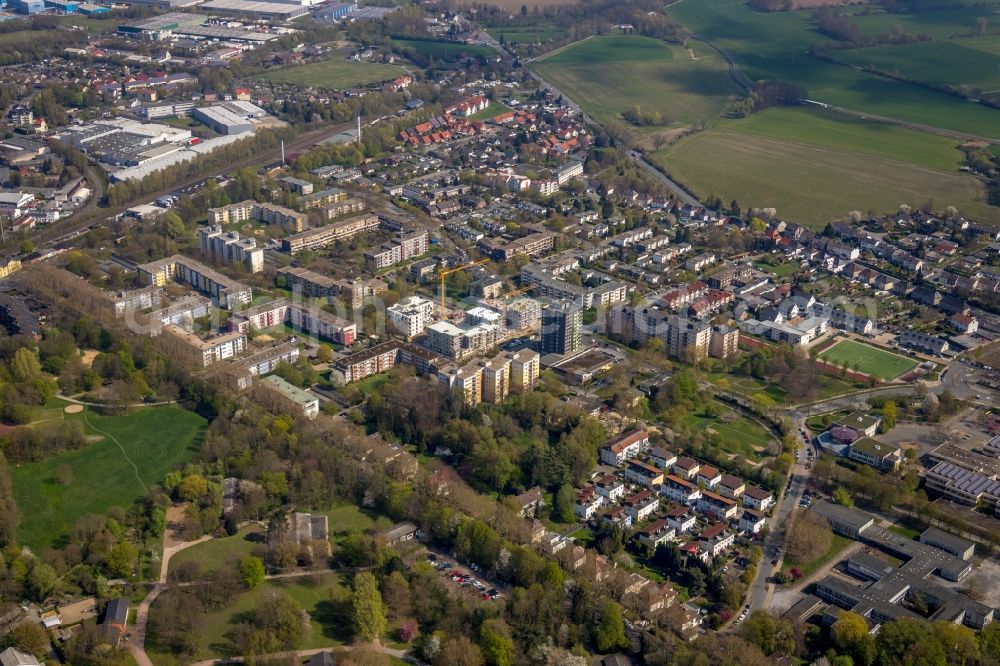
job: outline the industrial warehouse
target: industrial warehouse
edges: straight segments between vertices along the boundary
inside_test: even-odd
[[[140,179],[161,169],[213,151],[223,146],[247,137],[260,127],[272,127],[281,123],[256,106],[246,101],[233,101],[192,109],[191,115],[222,136],[202,140],[192,136],[191,130],[155,123],[147,123],[126,119],[98,120],[68,127],[56,137],[68,144],[77,146],[105,168],[114,181]]]

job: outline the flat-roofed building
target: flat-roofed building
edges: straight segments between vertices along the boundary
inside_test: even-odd
[[[433,300],[414,295],[403,298],[386,310],[389,320],[393,325],[403,336],[410,338],[423,333],[426,327],[432,320],[435,308]]]
[[[884,472],[898,471],[902,458],[902,450],[897,446],[888,444],[869,437],[862,437],[850,444],[848,456],[851,460],[863,463]]]
[[[265,386],[274,391],[289,403],[297,407],[305,418],[314,419],[319,413],[319,400],[315,396],[277,376],[272,375],[261,380]]]
[[[240,389],[246,389],[252,385],[253,377],[263,376],[275,371],[281,363],[295,364],[301,355],[298,342],[294,337],[286,340],[274,342],[264,349],[260,349],[245,357],[234,359],[232,363],[236,386]]]
[[[508,356],[501,354],[483,363],[482,378],[482,401],[492,404],[498,404],[508,397],[510,387],[511,361]]]
[[[444,359],[420,346],[395,340],[391,340],[341,358],[336,366],[344,375],[347,382],[359,381],[369,376],[386,371],[398,364],[411,365],[421,372],[428,372],[443,364]]]
[[[380,248],[365,253],[365,266],[370,270],[380,270],[424,254],[428,249],[428,232],[421,230],[402,234]]]
[[[163,294],[163,288],[155,284],[141,288],[114,292],[103,292],[114,312],[116,318],[123,317],[126,312],[143,310],[151,308],[159,304]]]
[[[372,214],[364,214],[291,235],[282,240],[282,251],[292,254],[305,250],[313,249],[330,245],[340,240],[351,238],[352,236],[379,228],[380,224],[378,217]]]
[[[939,462],[925,474],[925,483],[927,490],[939,494],[952,501],[971,506],[975,506],[981,501],[996,508],[997,503],[1000,499],[1000,481],[993,476],[970,470],[948,462]]]
[[[340,293],[340,283],[332,278],[315,272],[303,267],[289,267],[278,269],[278,277],[284,279],[286,287],[293,290],[298,289],[303,296],[321,298],[328,298],[336,296]]]
[[[297,330],[309,333],[310,335],[323,338],[348,347],[353,344],[357,336],[357,326],[352,322],[337,317],[320,308],[296,302],[289,305],[288,311],[288,322]]]
[[[317,208],[322,208],[331,204],[342,201],[347,200],[347,192],[338,188],[330,188],[311,193],[302,193],[306,195],[300,198],[300,202],[304,210],[309,210]]]
[[[725,325],[718,325],[712,327],[710,331],[708,352],[710,357],[725,359],[730,357],[736,354],[738,350],[739,336],[739,330]]]
[[[970,560],[973,556],[975,551],[975,544],[968,540],[935,527],[930,527],[919,536],[920,542],[940,549],[966,561]]]
[[[482,402],[483,394],[483,366],[473,363],[460,367],[450,365],[441,368],[438,372],[439,381],[448,386],[456,396],[460,397],[463,403],[468,406],[476,406]]]
[[[508,241],[486,237],[479,240],[476,247],[486,256],[500,264],[522,255],[531,256],[541,254],[550,250],[554,247],[554,234],[546,232],[535,232],[517,239]]]
[[[263,268],[263,249],[257,247],[256,240],[252,238],[241,238],[237,231],[225,232],[220,225],[208,225],[198,229],[197,233],[202,253],[210,256],[217,261],[228,264],[241,264],[251,273],[261,272]]]
[[[184,283],[211,297],[219,307],[231,309],[239,303],[250,303],[252,299],[252,291],[250,287],[236,281],[194,260],[182,255],[174,255],[157,261],[137,265],[136,270],[140,282],[146,285],[164,286],[173,281]]]
[[[261,330],[283,325],[287,321],[290,304],[287,299],[281,298],[272,301],[247,308],[234,312],[229,321],[230,330],[248,333],[252,330]]]
[[[858,412],[853,412],[835,422],[835,426],[847,427],[852,429],[869,437],[874,437],[882,418]]]
[[[540,369],[540,355],[535,351],[528,349],[522,349],[511,354],[511,389],[515,392],[524,392],[532,390],[538,380]]]
[[[247,340],[246,335],[237,331],[222,334],[204,339],[175,325],[168,325],[163,328],[164,332],[181,340],[188,350],[190,359],[199,367],[207,367],[219,362],[236,356],[246,350]]]

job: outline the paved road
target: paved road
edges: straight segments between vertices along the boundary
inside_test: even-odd
[[[677,183],[668,177],[664,172],[654,165],[646,160],[643,155],[634,150],[629,150],[629,155],[652,176],[666,186],[682,203],[693,206],[697,206],[701,203]]]
[[[770,580],[774,573],[781,569],[783,558],[783,545],[790,516],[800,501],[808,479],[812,471],[806,468],[808,444],[799,447],[795,463],[792,467],[790,474],[792,485],[790,490],[782,495],[769,520],[770,531],[763,545],[763,557],[758,567],[757,574],[748,592],[751,612],[767,608],[774,588]],[[803,425],[800,419],[795,425],[796,429]]]

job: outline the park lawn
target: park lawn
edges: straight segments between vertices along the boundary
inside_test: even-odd
[[[264,73],[258,77],[272,82],[306,86],[322,87],[337,90],[370,84],[395,79],[406,72],[399,66],[346,60],[342,59],[318,62],[272,70]]]
[[[344,504],[324,512],[328,517],[329,529],[332,540],[336,540],[336,537],[356,533],[371,533],[381,531],[392,527],[393,523],[388,517],[381,516],[352,504]]]
[[[807,578],[823,566],[831,561],[853,542],[851,539],[833,533],[830,546],[825,553],[812,562],[799,562],[789,558],[784,561],[783,568],[786,573],[793,567],[798,568],[802,575],[802,578]]]
[[[567,535],[567,536],[579,542],[581,546],[588,547],[594,542],[594,532],[589,528],[583,527]]]
[[[735,455],[741,455],[749,459],[757,458],[760,451],[764,450],[773,439],[772,434],[763,426],[744,416],[740,415],[731,408],[719,402],[723,413],[732,412],[738,414],[735,419],[725,422],[720,418],[706,415],[705,413],[694,413],[686,415],[686,421],[694,432],[700,432],[710,429],[721,435],[721,448]]]
[[[225,607],[207,614],[201,626],[201,645],[196,657],[202,659],[238,656],[243,654],[243,646],[234,646],[225,635],[237,624],[247,621],[265,595],[273,593],[285,593],[298,602],[309,614],[309,624],[302,641],[297,647],[303,649],[330,647],[344,644],[350,637],[350,622],[345,605],[337,599],[347,596],[346,582],[336,573],[318,573],[313,576],[267,581],[255,589],[243,592]],[[154,602],[150,611],[151,615],[157,612],[158,603]],[[158,663],[154,652],[154,663]]]
[[[897,72],[906,78],[934,85],[970,86],[984,90],[1000,90],[1000,37],[988,38],[977,38],[975,45],[968,43],[974,40],[940,41],[844,50],[833,55],[837,60],[861,67],[874,67],[889,72]]]
[[[917,365],[917,361],[852,340],[842,340],[819,355],[820,359],[842,366],[846,363],[863,373],[887,380],[894,378],[910,370]]]
[[[266,531],[259,525],[255,523],[246,526],[233,535],[209,540],[190,547],[172,556],[170,560],[170,570],[174,571],[182,564],[189,562],[195,562],[200,566],[202,574],[207,576],[216,572],[231,564],[237,563],[241,558],[251,555],[256,548],[263,545]]]
[[[593,117],[603,123],[622,122],[622,113],[637,104],[645,112],[658,111],[670,123],[688,123],[717,117],[729,96],[738,92],[738,88],[729,76],[725,63],[717,53],[697,42],[692,43],[697,59],[692,59],[686,50],[652,38],[637,36],[603,36],[586,40],[533,63],[530,67],[561,90]]]
[[[474,45],[442,40],[404,39],[393,38],[391,43],[403,48],[410,48],[422,55],[430,56],[438,60],[456,60],[462,57],[475,57],[492,58],[498,55],[496,51],[490,47],[481,45]]]
[[[18,542],[39,552],[46,547],[64,544],[77,521],[88,513],[105,514],[111,506],[128,507],[141,498],[170,471],[186,463],[199,451],[207,421],[200,416],[176,405],[140,409],[122,416],[101,416],[88,408],[78,414],[67,414],[64,418],[83,420],[86,435],[101,439],[79,450],[66,452],[44,461],[22,464],[13,470],[14,496],[24,519],[18,532]],[[60,485],[55,479],[55,470],[65,465],[73,472],[69,485]]]
[[[726,125],[695,134],[650,155],[651,159],[665,168],[671,175],[702,198],[714,193],[726,201],[734,199],[745,205],[776,208],[780,216],[820,230],[832,220],[846,217],[853,210],[878,213],[894,211],[904,202],[918,207],[931,198],[938,207],[953,205],[970,217],[987,222],[1000,222],[1000,209],[986,205],[983,184],[971,175],[917,165],[907,161],[868,154],[849,149],[805,143],[749,133]]]
[[[487,108],[470,116],[469,115],[469,120],[478,121],[483,121],[491,119],[505,112],[511,111],[510,107],[498,102],[491,102]]]

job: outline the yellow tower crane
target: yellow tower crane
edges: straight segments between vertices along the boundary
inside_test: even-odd
[[[446,302],[446,277],[451,274],[479,265],[490,262],[490,259],[483,259],[452,268],[439,270],[440,290],[440,315],[443,321],[445,318]]]

